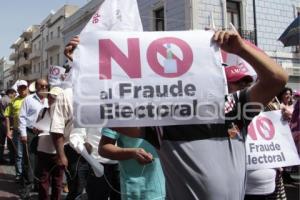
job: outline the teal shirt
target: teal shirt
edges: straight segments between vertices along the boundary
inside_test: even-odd
[[[131,200],[135,199],[152,200],[161,200],[165,199],[166,194],[165,187],[165,178],[162,169],[160,161],[157,153],[154,147],[149,143],[143,139],[137,138],[133,138],[125,136],[107,128],[103,128],[101,133],[105,136],[117,141],[117,145],[122,148],[142,148],[153,155],[154,160],[152,163],[145,165],[140,164],[134,159],[119,161],[120,169],[120,182],[121,186],[122,200]]]

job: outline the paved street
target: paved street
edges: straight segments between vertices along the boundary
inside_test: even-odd
[[[3,200],[10,200],[19,199],[18,192],[19,189],[17,184],[15,183],[14,178],[14,168],[13,166],[1,165],[0,168],[0,199]]]
[[[14,168],[13,166],[5,165],[0,165],[0,200],[16,200],[20,199],[18,195],[18,191],[19,189],[17,184],[15,183],[14,178]],[[292,176],[293,178],[298,180],[296,184],[292,185],[293,184],[287,184],[285,185],[287,193],[287,199],[290,200],[299,200],[300,198],[300,176],[299,171],[298,173],[294,173]],[[37,193],[32,193],[33,199],[37,199]],[[63,197],[66,195],[62,193]]]
[[[20,198],[18,194],[19,194],[20,186],[16,183],[14,179],[15,177],[15,171],[14,166],[10,165],[0,165],[0,200],[19,200]],[[38,194],[36,193],[31,193],[32,199],[33,200],[39,199],[38,198]],[[64,199],[66,195],[66,193],[62,193],[62,199]]]

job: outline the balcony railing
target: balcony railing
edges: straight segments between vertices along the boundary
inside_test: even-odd
[[[9,57],[9,60],[13,61],[17,59],[18,57],[17,53],[13,52],[12,52]]]
[[[300,77],[300,64],[293,65],[292,63],[282,63],[282,67],[285,69],[289,76],[293,76]]]
[[[47,42],[45,46],[46,51],[48,51],[52,50],[56,48],[59,48],[62,44],[63,46],[63,42],[62,38],[61,38],[56,37],[52,39]]]
[[[247,40],[248,40],[254,44],[255,44],[256,38],[255,31],[253,30],[248,30],[240,29],[238,30],[242,38],[246,39]]]
[[[33,33],[32,30],[25,30],[21,35],[21,37],[26,38],[31,38]]]
[[[31,52],[29,56],[29,58],[30,60],[41,57],[41,51],[36,50],[36,51]]]
[[[31,51],[31,44],[27,42],[23,42],[20,46],[20,51],[28,52]]]
[[[24,59],[26,58],[22,57],[19,59],[19,66],[21,67],[30,65],[31,63],[29,59]]]

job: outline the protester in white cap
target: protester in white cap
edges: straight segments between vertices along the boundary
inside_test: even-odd
[[[6,118],[6,124],[7,132],[6,134],[8,139],[13,140],[14,146],[16,147],[15,151],[15,167],[16,175],[15,179],[17,182],[21,181],[23,172],[22,162],[23,154],[23,145],[20,140],[20,133],[18,128],[19,126],[19,116],[21,107],[23,102],[25,98],[28,94],[28,86],[26,81],[22,80],[18,80],[15,84],[16,89],[17,88],[18,95],[15,99],[14,98],[6,109],[4,115]],[[10,122],[10,118],[12,118],[12,125]]]

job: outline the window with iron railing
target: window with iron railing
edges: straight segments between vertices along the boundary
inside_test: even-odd
[[[254,30],[250,30],[238,29],[239,32],[242,38],[243,38],[250,41],[251,43],[255,44],[256,38],[255,32]]]
[[[240,13],[241,6],[240,2],[227,0],[226,4],[227,8],[227,27],[229,27],[229,24],[232,23],[236,28],[240,28],[241,26],[241,11]]]

